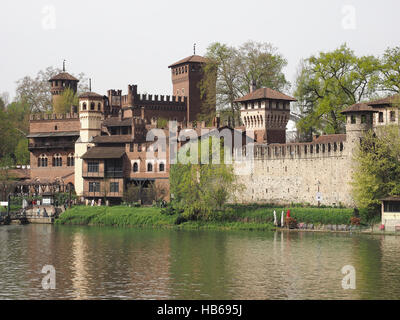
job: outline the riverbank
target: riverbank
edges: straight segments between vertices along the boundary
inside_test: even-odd
[[[138,207],[116,206],[109,207],[103,206],[99,207],[81,206],[77,206],[64,212],[54,223],[68,225],[108,226],[127,227],[153,228],[196,229],[241,230],[275,230],[273,212],[276,211],[278,221],[283,210],[285,217],[287,208],[257,205],[230,205],[226,211],[213,213],[205,219],[194,221],[187,221],[177,214],[167,215],[160,208],[154,207]],[[290,208],[292,217],[296,219],[298,223],[304,223],[318,230],[320,225],[349,225],[353,213],[353,209],[337,208],[311,208],[296,207]]]

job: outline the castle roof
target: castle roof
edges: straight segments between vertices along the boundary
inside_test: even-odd
[[[91,147],[86,153],[81,156],[82,159],[118,159],[122,157],[125,153],[125,148],[117,147]]]
[[[49,81],[62,80],[66,80],[79,82],[79,80],[70,74],[66,72],[62,72],[52,77]]]
[[[400,95],[398,94],[381,99],[375,100],[371,102],[370,102],[367,104],[371,106],[386,105],[396,103],[400,103]]]
[[[312,141],[313,143],[322,144],[338,142],[342,142],[346,141],[346,134],[332,134],[328,135],[322,135],[316,138]]]
[[[118,117],[111,117],[104,120],[103,125],[107,127],[124,126],[130,126],[132,123],[132,117],[128,118],[121,119]]]
[[[342,114],[350,113],[365,112],[377,112],[377,110],[370,106],[369,103],[356,103],[358,104],[354,104],[345,109],[346,110],[341,111]]]
[[[207,59],[201,56],[197,55],[192,55],[188,57],[187,57],[172,64],[167,67],[170,68],[181,64],[190,63],[206,63],[207,61]]]
[[[79,98],[99,99],[103,99],[103,96],[94,92],[85,92],[81,94],[80,93]]]
[[[240,102],[256,100],[265,99],[283,100],[288,101],[298,101],[294,98],[289,96],[272,89],[268,88],[260,88],[242,97],[235,100],[235,102]]]
[[[93,138],[93,142],[96,143],[100,143],[104,144],[111,143],[128,143],[133,141],[131,140],[133,140],[131,135],[115,135],[107,136],[109,135],[106,135],[102,136],[97,136]]]

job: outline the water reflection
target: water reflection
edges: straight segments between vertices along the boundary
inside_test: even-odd
[[[392,236],[377,236],[315,233],[183,231],[163,230],[146,230],[40,225],[23,226],[0,226],[0,299],[305,299],[400,299],[400,238]],[[40,271],[46,263],[56,267],[56,290],[42,290],[41,283],[43,276]],[[356,290],[344,290],[341,285],[342,277],[341,270],[344,265],[353,265],[356,270]]]

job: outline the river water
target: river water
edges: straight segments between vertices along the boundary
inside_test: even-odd
[[[0,226],[0,299],[400,299],[400,237],[323,233],[210,231],[147,230],[126,228],[86,227],[42,225],[25,225]],[[47,275],[40,272],[45,264],[54,266],[56,273],[54,290],[43,290],[42,279]],[[343,289],[341,268],[349,264],[355,268],[355,289]]]

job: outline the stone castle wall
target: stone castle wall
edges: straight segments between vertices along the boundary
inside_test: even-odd
[[[261,146],[254,146],[254,161],[235,162],[234,167],[239,182],[244,185],[244,190],[237,194],[237,201],[243,203],[274,203],[284,205],[292,203],[308,203],[312,205],[318,205],[317,192],[322,195],[321,205],[337,205],[341,204],[350,207],[355,206],[351,194],[351,158],[345,142],[333,142],[323,144],[307,143]]]

